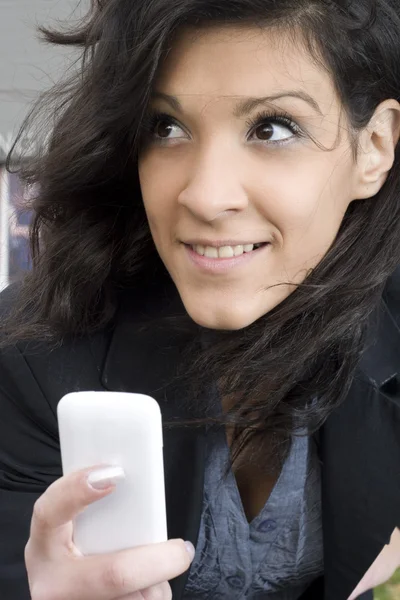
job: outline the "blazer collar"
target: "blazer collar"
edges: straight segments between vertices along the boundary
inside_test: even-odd
[[[380,305],[371,318],[371,323],[367,348],[362,357],[359,367],[374,387],[381,389],[388,389],[390,386],[389,382],[395,379],[400,372],[400,306],[398,306],[400,298],[400,292],[397,300],[391,297],[386,291],[382,301]]]

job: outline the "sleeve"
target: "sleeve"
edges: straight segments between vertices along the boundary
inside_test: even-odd
[[[30,595],[24,559],[24,549],[28,539],[34,502],[50,484],[62,475],[56,416],[50,407],[22,354],[15,348],[0,351],[0,598],[6,600],[30,600]]]

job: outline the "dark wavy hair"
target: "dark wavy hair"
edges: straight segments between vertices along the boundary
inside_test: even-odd
[[[113,321],[120,292],[133,285],[144,270],[161,273],[162,267],[151,238],[143,206],[136,165],[153,81],[180,28],[231,24],[282,29],[304,44],[313,59],[331,74],[355,139],[368,123],[379,103],[389,98],[400,100],[400,16],[396,0],[92,0],[90,12],[73,28],[61,30],[39,29],[48,43],[81,47],[82,59],[76,72],[42,99],[21,128],[17,142],[37,123],[38,114],[46,114],[46,123],[36,128],[36,137],[42,131],[50,131],[36,156],[22,165],[21,176],[30,184],[37,183],[39,191],[29,206],[36,212],[31,229],[32,272],[25,277],[12,313],[2,325],[7,344],[22,339],[61,340],[70,335],[88,335]],[[400,169],[398,148],[394,165],[381,191],[373,198],[351,203],[332,247],[306,280],[281,304],[242,331],[208,331],[210,341],[200,354],[188,351],[184,371],[197,388],[200,382],[217,381],[222,396],[233,398],[232,406],[220,419],[235,426],[234,445],[235,457],[262,432],[285,439],[300,430],[315,431],[346,396],[364,346],[369,320],[380,301],[385,283],[400,261]],[[8,158],[8,169],[13,162],[13,150]],[[52,101],[56,109],[48,112]]]

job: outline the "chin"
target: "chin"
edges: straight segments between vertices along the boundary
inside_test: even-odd
[[[228,330],[232,331],[244,329],[260,318],[262,314],[251,315],[250,311],[247,310],[245,314],[239,310],[229,310],[225,307],[221,309],[206,310],[204,306],[196,306],[189,302],[187,303],[183,300],[187,313],[193,321],[204,328],[216,330]]]

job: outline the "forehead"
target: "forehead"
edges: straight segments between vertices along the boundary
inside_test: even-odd
[[[203,96],[216,99],[245,96],[261,96],[290,89],[304,90],[316,100],[324,112],[330,112],[333,104],[340,104],[333,81],[327,70],[317,63],[305,48],[300,35],[286,34],[281,30],[256,27],[214,26],[209,28],[184,30],[175,37],[168,55],[159,71],[155,87],[164,93],[179,96]]]

